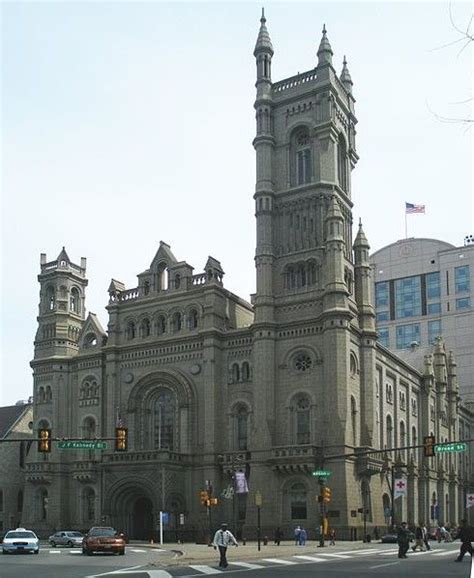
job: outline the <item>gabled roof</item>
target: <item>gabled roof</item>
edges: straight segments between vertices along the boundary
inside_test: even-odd
[[[169,267],[169,265],[177,263],[177,259],[172,252],[169,245],[161,240],[160,245],[157,252],[154,257],[150,266],[150,269],[154,269],[159,263],[164,261]]]
[[[103,328],[96,314],[89,312],[88,316],[84,323],[79,336],[79,343],[81,348],[83,345],[83,338],[92,333],[96,335],[98,344],[102,341],[99,337],[106,337],[106,333]]]
[[[20,404],[22,405],[17,405],[0,407],[0,439],[5,438],[23,414],[30,406],[30,404]]]
[[[58,262],[65,261],[68,263],[71,263],[70,259],[66,251],[64,245],[57,259]]]

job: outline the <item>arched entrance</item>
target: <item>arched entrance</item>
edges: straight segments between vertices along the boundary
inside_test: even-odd
[[[153,505],[150,499],[144,497],[140,497],[134,501],[132,512],[132,520],[131,518],[132,527],[130,533],[130,537],[139,540],[149,540],[153,533]]]

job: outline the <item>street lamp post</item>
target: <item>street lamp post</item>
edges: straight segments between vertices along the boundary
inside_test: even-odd
[[[261,549],[261,513],[262,499],[262,495],[261,493],[258,489],[255,495],[255,504],[257,508],[257,535],[258,551],[262,550]]]

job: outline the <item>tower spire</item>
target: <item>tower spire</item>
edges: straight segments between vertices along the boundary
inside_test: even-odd
[[[266,20],[264,12],[264,8],[262,6],[262,14],[260,20],[261,25],[257,39],[256,45],[254,51],[254,56],[257,57],[261,53],[266,53],[273,57],[274,52],[270,36],[266,27]]]
[[[347,65],[347,63],[346,56],[344,56],[342,72],[341,71],[340,79],[342,83],[346,89],[348,93],[351,93],[353,84]]]
[[[323,35],[321,40],[317,54],[318,58],[318,66],[320,66],[327,63],[332,64],[332,60],[333,52],[331,46],[327,37],[327,31],[324,23],[322,33]]]

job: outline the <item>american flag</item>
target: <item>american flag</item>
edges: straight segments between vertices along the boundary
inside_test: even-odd
[[[421,213],[425,214],[425,205],[421,205],[405,202],[406,214]]]

